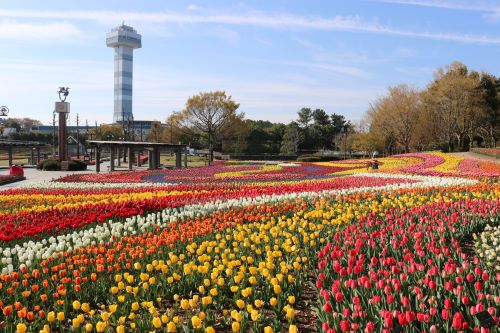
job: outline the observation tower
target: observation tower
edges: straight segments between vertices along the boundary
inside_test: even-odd
[[[114,64],[114,104],[113,123],[133,120],[132,105],[132,92],[133,70],[133,50],[141,47],[141,36],[136,30],[129,26],[123,24],[110,31],[106,36],[106,45],[115,49]]]

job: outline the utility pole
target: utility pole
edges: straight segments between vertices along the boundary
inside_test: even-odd
[[[122,106],[122,116],[121,120],[122,128],[123,136],[123,140],[121,141],[125,141],[125,126],[124,113],[124,109]]]
[[[87,141],[89,137],[89,135],[91,140],[91,137],[89,131],[88,119],[86,119],[86,134],[85,139],[86,137],[85,141]],[[85,155],[88,155],[88,149],[87,142],[85,144]],[[91,159],[92,158],[88,159],[91,160]],[[91,156],[91,153],[90,154]]]
[[[77,130],[77,159],[81,158],[80,157],[80,147],[79,130],[79,115],[78,112],[76,118]]]

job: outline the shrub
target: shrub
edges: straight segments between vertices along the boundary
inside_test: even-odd
[[[70,162],[69,160],[68,169],[70,171],[83,171],[87,169],[87,165],[85,162],[78,160],[71,160]]]
[[[44,160],[38,163],[37,168],[38,170],[51,171],[56,171],[61,169],[60,161],[52,159],[46,159],[48,160]]]
[[[313,155],[304,155],[297,158],[297,161],[302,162],[318,162],[322,161],[322,160],[321,156]]]
[[[49,159],[42,161],[37,165],[37,169],[47,171],[57,171],[61,170],[61,163],[57,160],[52,159]],[[78,160],[73,160],[68,162],[68,171],[82,171],[87,169],[87,165],[85,162]]]
[[[342,159],[340,155],[315,155],[312,154],[308,155],[303,155],[298,157],[296,161],[303,162],[319,162],[334,161]]]

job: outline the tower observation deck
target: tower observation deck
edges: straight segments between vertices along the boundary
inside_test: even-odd
[[[133,50],[137,48],[141,48],[141,36],[136,30],[129,26],[123,24],[110,31],[106,37],[106,45],[115,49],[114,64],[114,104],[113,123],[131,120],[133,119],[132,106],[132,92],[133,70]]]

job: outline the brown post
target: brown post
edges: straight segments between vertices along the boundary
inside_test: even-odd
[[[100,171],[100,161],[101,153],[100,148],[101,147],[97,146],[95,148],[95,161],[96,173],[99,173]]]
[[[179,148],[177,148],[175,153],[176,157],[176,168],[182,168],[181,150],[180,148]]]
[[[35,160],[35,148],[31,148],[31,165],[36,165]]]
[[[115,150],[114,146],[111,145],[110,148],[110,172],[113,172],[114,170],[115,164]]]
[[[9,146],[8,149],[8,160],[9,166],[10,168],[13,164],[13,157],[12,146]]]
[[[59,112],[59,134],[58,141],[59,157],[59,161],[65,161],[68,159],[67,152],[67,137],[66,116],[66,112]]]
[[[155,169],[158,169],[159,168],[161,163],[160,164],[160,159],[161,155],[160,154],[160,150],[159,148],[155,148],[155,160],[156,164],[155,165]]]
[[[38,146],[36,149],[37,160],[37,164],[40,163],[40,149]]]
[[[188,151],[186,148],[184,158],[184,167],[187,168],[188,166]]]
[[[128,156],[128,169],[131,170],[132,170],[133,166],[133,152],[132,147],[129,146],[127,150]]]
[[[148,167],[149,169],[153,169],[154,167],[154,152],[150,150],[148,150],[148,162],[149,166]]]
[[[121,153],[122,151],[120,147],[117,147],[117,157],[118,155],[117,162],[117,166],[121,166]]]

